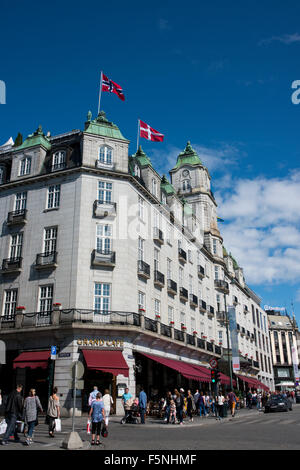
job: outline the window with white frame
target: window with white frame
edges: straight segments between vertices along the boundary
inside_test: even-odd
[[[138,215],[141,220],[144,221],[144,202],[145,202],[143,198],[139,196],[138,199]]]
[[[192,189],[191,188],[190,180],[184,180],[182,183],[182,187],[183,191],[188,190]]]
[[[169,324],[170,322],[174,322],[174,308],[172,306],[168,306],[168,320]]]
[[[217,266],[214,267],[215,275],[215,280],[219,280],[219,267]]]
[[[191,332],[197,331],[196,330],[196,322],[194,317],[191,317]]]
[[[152,193],[156,198],[157,196],[157,182],[155,178],[153,178],[152,181]]]
[[[111,286],[109,283],[95,283],[94,290],[94,310],[98,313],[107,312],[110,310]]]
[[[112,200],[112,183],[104,181],[98,181],[98,200],[102,202],[105,202],[110,203]]]
[[[162,196],[161,200],[163,205],[166,205],[167,203],[167,198],[165,193],[163,192],[162,191]]]
[[[161,310],[161,304],[160,300],[156,299],[155,300],[155,316],[160,316]]]
[[[17,298],[18,290],[16,289],[9,289],[4,291],[4,296],[3,315],[6,317],[10,317],[10,316],[15,314],[17,303]]]
[[[160,263],[160,251],[156,248],[154,248],[154,271],[159,271]]]
[[[193,276],[191,275],[189,275],[189,292],[190,294],[194,294],[193,285]]]
[[[39,299],[39,312],[43,313],[52,311],[53,301],[53,285],[49,285],[45,286],[40,286]]]
[[[220,294],[218,294],[216,295],[217,305],[217,311],[220,312],[221,310],[221,298]]]
[[[113,152],[112,148],[106,145],[104,145],[100,147],[99,152],[99,161],[101,164],[108,165],[112,165],[113,161]]]
[[[51,209],[58,208],[60,204],[60,195],[61,185],[57,184],[59,185],[52,185],[48,187],[47,207],[47,209]]]
[[[213,240],[213,254],[217,254],[217,240],[213,238],[212,242]]]
[[[138,177],[139,178],[141,177],[141,173],[139,165],[135,164],[134,169],[134,175]]]
[[[166,228],[166,240],[168,244],[172,246],[172,225],[169,223],[167,223]]]
[[[138,293],[138,303],[139,309],[145,309],[146,307],[146,296],[144,292],[140,291]]]
[[[184,325],[185,326],[186,319],[185,312],[181,311],[180,314],[180,321],[181,325]]]
[[[20,163],[20,170],[19,175],[22,176],[29,174],[30,174],[31,168],[31,157],[26,157],[22,159]]]
[[[107,254],[109,254],[112,250],[112,226],[108,224],[97,224],[96,229],[96,249],[98,253]]]
[[[43,251],[45,255],[49,255],[54,253],[56,252],[57,240],[57,231],[58,231],[57,227],[50,227],[44,229],[44,249]]]
[[[138,243],[138,260],[140,261],[144,261],[144,252],[145,240],[140,237],[139,236]]]
[[[223,341],[223,332],[224,331],[220,330],[219,329],[218,334],[219,343],[222,343]]]
[[[66,160],[66,152],[64,151],[58,151],[54,153],[52,159],[52,169],[58,169],[65,168]]]
[[[24,233],[17,233],[19,234],[15,234],[11,235],[10,254],[10,259],[17,258],[21,257],[22,252],[23,234]]]
[[[192,252],[189,248],[188,253],[188,261],[191,263],[193,263],[192,256]]]
[[[172,279],[172,260],[168,258],[167,259],[167,277],[168,281],[170,279]]]
[[[15,197],[15,201],[14,210],[17,211],[21,211],[26,209],[27,201],[27,192],[18,192]]]
[[[179,287],[182,287],[183,285],[183,268],[181,267],[179,267]]]

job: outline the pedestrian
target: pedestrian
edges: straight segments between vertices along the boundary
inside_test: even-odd
[[[196,391],[194,395],[194,400],[196,407],[196,414],[199,415],[200,415],[199,406],[199,400],[200,394],[198,389],[196,389]]]
[[[129,390],[126,386],[125,391],[125,392],[122,397],[122,403],[124,407],[125,413],[125,419],[127,419],[131,407],[133,403],[133,398],[131,394],[130,395]]]
[[[99,387],[95,386],[93,387],[93,391],[90,393],[88,401],[88,405],[91,406],[92,403],[96,398],[97,393],[99,393],[98,388]]]
[[[259,392],[257,394],[257,410],[260,411],[261,409],[262,398],[262,394],[263,393]]]
[[[49,427],[48,429],[49,435],[50,437],[54,438],[55,422],[55,420],[60,418],[60,405],[59,398],[57,394],[58,388],[54,387],[51,395],[49,398],[48,404],[47,415],[47,419]]]
[[[229,407],[231,411],[231,416],[234,417],[235,415],[235,411],[237,402],[237,398],[235,394],[231,388],[228,394],[228,401]]]
[[[210,411],[210,407],[209,403],[210,401],[210,397],[208,393],[209,392],[206,392],[204,398],[205,403],[205,407],[206,415],[208,416]]]
[[[193,396],[190,390],[188,390],[187,395],[187,413],[190,422],[193,422],[193,413],[195,410],[195,405]]]
[[[139,408],[141,419],[141,424],[145,424],[145,417],[147,406],[147,396],[144,390],[143,386],[142,385],[140,389],[139,400]]]
[[[33,440],[32,438],[34,429],[38,422],[38,409],[43,413],[43,409],[38,396],[36,394],[36,389],[30,389],[29,396],[25,399],[24,406],[25,422],[27,423],[28,429],[27,434],[26,445],[32,444]]]
[[[108,424],[110,412],[111,406],[113,403],[113,399],[109,393],[109,389],[105,389],[104,394],[102,400],[104,405],[105,415],[105,424],[107,428],[108,426]]]
[[[217,397],[217,401],[218,417],[215,419],[222,420],[224,416],[224,409],[225,397],[223,396],[221,391],[220,391]]]
[[[184,397],[183,392],[184,394],[184,389],[181,388],[179,393],[177,389],[175,389],[176,399],[175,398],[176,409],[176,413],[177,419],[180,425],[183,425],[183,411],[184,401]]]
[[[10,437],[13,433],[15,442],[19,442],[20,440],[17,432],[16,423],[17,419],[22,419],[23,409],[23,399],[21,394],[23,387],[22,385],[18,384],[15,390],[8,395],[6,404],[5,409],[5,418],[7,425],[6,431],[2,439],[1,445],[7,445]]]
[[[205,398],[202,391],[200,392],[199,403],[199,409],[200,417],[202,416],[202,412],[204,416],[206,416],[205,399]]]
[[[89,414],[91,418],[92,422],[92,438],[91,445],[95,445],[95,435],[96,437],[96,445],[100,445],[100,439],[101,425],[103,420],[105,420],[105,415],[104,404],[102,400],[101,399],[101,394],[98,392],[96,396],[95,400],[93,400]]]
[[[172,397],[172,395],[170,391],[168,391],[165,399],[163,409],[165,410],[164,421],[165,422],[168,424],[169,424],[170,416],[170,408]]]
[[[175,424],[176,422],[176,405],[174,400],[172,399],[170,402],[170,419],[172,424]]]

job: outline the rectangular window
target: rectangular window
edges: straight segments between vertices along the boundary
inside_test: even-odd
[[[215,239],[213,239],[213,254],[217,254],[217,240]]]
[[[96,229],[96,249],[98,253],[107,254],[109,254],[112,250],[112,227],[111,225],[103,224],[97,224]]]
[[[157,196],[157,182],[153,177],[152,182],[152,193],[156,198]]]
[[[11,236],[10,255],[10,259],[17,258],[21,257],[22,252],[23,234],[24,233],[18,233],[20,234],[15,234]]]
[[[103,181],[99,181],[98,184],[98,200],[102,202],[105,202],[110,203],[112,200],[112,183],[107,182]]]
[[[188,250],[188,260],[191,264],[193,262],[192,259],[192,251],[190,250]]]
[[[218,266],[216,266],[214,267],[215,275],[215,280],[219,280],[219,270]]]
[[[39,304],[39,312],[43,313],[52,311],[53,301],[53,285],[47,285],[49,286],[44,286],[40,287]]]
[[[4,299],[3,314],[5,317],[9,317],[15,314],[17,303],[17,295],[18,291],[19,290],[15,289],[4,290]]]
[[[156,248],[154,248],[154,269],[155,271],[159,271],[160,261],[160,253],[158,249]]]
[[[183,287],[183,268],[179,267],[179,286],[182,287]]]
[[[17,211],[21,211],[26,209],[27,199],[27,192],[19,192],[21,193],[17,193],[15,199],[15,205],[14,210]]]
[[[49,228],[45,228],[44,231],[44,254],[48,255],[52,254],[56,252],[57,240],[57,227],[51,227]]]
[[[145,296],[146,298],[145,293],[144,293],[140,291],[138,293],[138,305],[139,309],[145,309],[146,307]]]
[[[60,193],[61,185],[52,185],[48,187],[47,210],[48,209],[58,208],[60,204]]]
[[[26,157],[22,159],[20,165],[20,174],[18,175],[23,176],[29,174],[30,174],[31,168],[31,159],[30,157]]]
[[[159,315],[160,316],[161,309],[160,306],[161,302],[160,304],[160,300],[156,299],[155,300],[155,315]]]
[[[141,220],[144,221],[144,202],[143,197],[142,199],[139,195],[138,202],[138,215]]]
[[[223,340],[223,331],[221,330],[218,331],[219,342],[222,342]]]
[[[94,292],[94,309],[97,313],[108,312],[110,309],[110,294],[111,288],[110,284],[106,283],[95,283]]]
[[[193,276],[189,275],[189,292],[190,294],[194,294],[193,285]]]
[[[180,312],[180,321],[181,325],[184,325],[185,327],[185,320],[186,322],[185,317],[185,312]]]
[[[174,322],[174,308],[170,306],[168,306],[168,323],[173,322]]]
[[[167,262],[167,279],[172,279],[172,262],[168,257]]]
[[[196,322],[194,317],[191,317],[191,332],[194,333],[192,332],[196,331]]]
[[[144,240],[140,237],[139,236],[138,245],[138,260],[140,261],[144,261],[144,244],[145,240]]]

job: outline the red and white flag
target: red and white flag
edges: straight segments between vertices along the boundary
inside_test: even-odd
[[[125,97],[123,91],[123,89],[116,83],[111,80],[106,76],[102,73],[101,79],[102,87],[102,91],[111,92],[109,93],[114,93],[123,101],[125,101]]]
[[[145,139],[157,142],[162,142],[164,138],[164,134],[160,133],[154,129],[144,122],[140,120],[139,119],[140,133],[140,137],[147,138]]]

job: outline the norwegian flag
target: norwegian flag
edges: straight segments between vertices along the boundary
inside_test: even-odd
[[[105,75],[102,72],[101,84],[102,82],[102,91],[111,92],[109,93],[114,93],[123,101],[125,101],[125,97],[123,91],[123,89],[116,83],[111,80]]]
[[[145,139],[157,142],[162,142],[164,138],[164,134],[160,133],[154,129],[144,122],[140,120],[139,122],[140,124],[140,137],[147,138]]]

